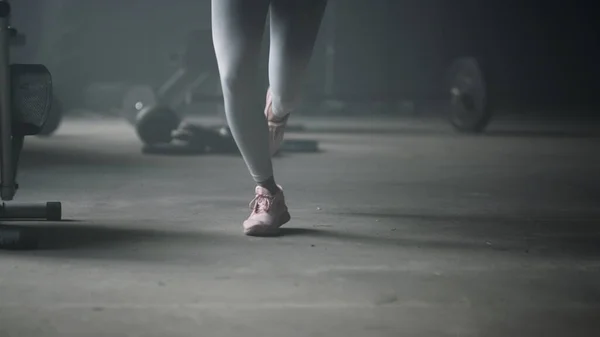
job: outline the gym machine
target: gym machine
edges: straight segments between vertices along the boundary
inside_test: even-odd
[[[37,135],[41,132],[48,118],[52,100],[52,80],[50,72],[43,64],[10,64],[9,51],[19,35],[16,30],[10,26],[9,22],[11,7],[8,1],[0,0],[0,152],[0,160],[1,177],[0,194],[2,201],[0,205],[0,220],[39,220],[58,221],[62,218],[61,202],[51,202],[36,204],[23,204],[5,203],[13,200],[19,187],[16,180],[19,159],[25,136]],[[17,226],[0,225],[0,248],[23,248],[25,230]]]
[[[180,66],[167,81],[155,89],[150,86],[142,85],[133,87],[125,94],[122,109],[125,119],[133,125],[137,134],[143,145],[142,152],[146,154],[167,155],[230,154],[239,154],[237,146],[227,126],[215,126],[211,127],[185,121],[181,111],[187,96],[194,93],[212,75],[210,69],[217,69],[217,63],[212,46],[212,33],[208,30],[200,30],[191,32],[186,43],[184,52],[180,59]],[[280,150],[287,152],[318,152],[318,142],[314,140],[296,140],[285,140]],[[202,95],[203,101],[222,102],[222,97],[210,95]]]

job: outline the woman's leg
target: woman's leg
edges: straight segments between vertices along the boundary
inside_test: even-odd
[[[275,184],[269,148],[269,134],[266,120],[262,112],[262,94],[258,89],[256,72],[258,67],[258,61],[270,0],[212,0],[212,20],[213,40],[221,81],[226,117],[234,139],[254,180],[257,184],[255,197],[251,204],[252,212],[250,216],[243,224],[245,235],[271,235],[290,218],[281,189]]]
[[[245,233],[249,235],[271,235],[290,218],[281,188],[275,184],[269,150],[269,131],[265,117],[260,111],[260,101],[257,94],[256,73],[264,24],[270,1],[266,0],[253,1],[243,0],[212,0],[212,13],[213,39],[222,84],[227,120],[235,140],[252,176],[257,183],[256,196],[251,204],[252,212],[249,218],[243,224]],[[304,20],[321,22],[322,10],[318,11],[317,1],[313,0],[304,1],[300,0],[286,0],[271,7],[273,17],[271,23],[274,34],[271,41],[275,41],[276,51],[271,51],[270,72],[282,72],[274,80],[275,105],[271,106],[278,110],[287,92],[298,92],[301,76],[310,57],[318,25],[307,25]],[[299,50],[293,47],[296,43],[300,46]]]
[[[270,0],[212,0],[212,28],[213,40],[221,81],[225,112],[229,127],[252,176],[257,183],[269,180],[273,174],[271,159],[268,149],[268,130],[265,118],[261,113],[262,105],[261,95],[258,89],[257,76],[258,62]]]
[[[283,140],[283,134],[288,117],[297,104],[308,64],[310,60],[328,0],[272,0],[270,8],[270,37],[269,76],[270,88],[267,94],[267,104],[265,112],[269,124],[271,152],[275,153]]]

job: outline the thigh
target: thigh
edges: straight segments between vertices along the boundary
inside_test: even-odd
[[[328,0],[272,0],[270,8],[270,41],[269,64],[270,80],[272,88],[284,96],[298,90],[299,79],[307,66],[311,56]]]
[[[277,47],[276,51],[282,53],[295,53],[298,55],[303,55],[310,54],[314,45],[324,13],[327,4],[327,0],[272,0],[270,8],[270,31],[271,45]]]
[[[271,0],[212,0],[211,14],[213,42],[220,72],[223,79],[232,79],[243,77],[244,73],[252,71],[260,53],[260,48],[270,1]]]

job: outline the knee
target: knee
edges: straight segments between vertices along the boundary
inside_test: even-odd
[[[237,94],[244,93],[250,91],[254,86],[255,88],[253,81],[254,77],[252,75],[251,70],[241,65],[239,66],[234,66],[226,67],[220,70],[220,78],[223,90],[225,92]]]

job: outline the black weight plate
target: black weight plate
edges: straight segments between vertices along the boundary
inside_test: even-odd
[[[492,112],[489,105],[488,94],[485,78],[479,62],[474,57],[463,57],[455,60],[450,68],[449,80],[450,104],[450,123],[460,132],[478,133],[483,131],[488,124],[492,116]]]
[[[155,93],[151,86],[143,85],[136,85],[128,89],[124,95],[121,110],[122,116],[131,124],[135,124],[137,115],[141,110],[149,106],[153,106],[157,105],[157,98]]]
[[[62,123],[63,115],[64,111],[61,102],[55,97],[53,97],[50,109],[46,122],[38,135],[42,137],[46,137],[50,136],[56,132]]]
[[[144,144],[151,145],[169,143],[172,139],[172,132],[177,129],[181,122],[178,115],[169,108],[160,106],[151,106],[141,109],[137,116],[135,126],[138,136]]]

